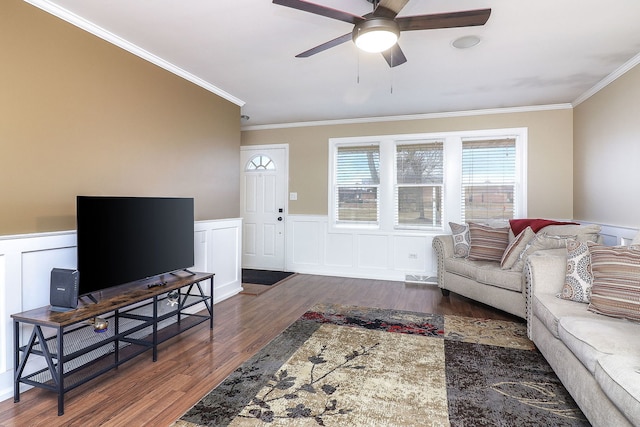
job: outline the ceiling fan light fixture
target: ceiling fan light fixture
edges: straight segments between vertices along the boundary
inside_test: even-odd
[[[356,24],[353,30],[352,37],[354,42],[358,48],[364,51],[372,53],[379,53],[387,50],[396,44],[400,34],[400,30],[398,24],[393,20],[382,18],[371,18]]]

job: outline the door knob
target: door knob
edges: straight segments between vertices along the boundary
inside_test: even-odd
[[[277,219],[278,221],[282,221],[284,219],[282,217],[278,217]]]

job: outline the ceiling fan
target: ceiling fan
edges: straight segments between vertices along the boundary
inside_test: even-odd
[[[396,16],[410,0],[366,0],[373,4],[374,9],[372,13],[361,16],[301,0],[273,0],[273,3],[353,24],[353,31],[343,35],[299,54],[295,57],[308,57],[351,40],[361,49],[371,52],[380,52],[386,60],[391,68],[405,63],[407,60],[397,41],[402,31],[422,30],[474,26],[480,26],[486,23],[491,13],[491,9],[483,9],[446,13],[401,17]]]

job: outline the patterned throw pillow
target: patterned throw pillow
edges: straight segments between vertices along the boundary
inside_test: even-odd
[[[624,318],[640,322],[640,250],[638,246],[624,247],[611,247],[589,243],[589,250],[591,254],[593,281],[590,304],[588,309],[593,312],[618,318]]]
[[[485,225],[474,223],[470,223],[469,228],[471,245],[469,251],[468,259],[472,260],[493,261],[500,262],[509,242],[509,233],[510,227],[495,228]]]
[[[449,225],[451,229],[454,243],[454,257],[463,258],[467,257],[469,253],[470,243],[469,226],[466,224],[460,224],[449,222]]]
[[[531,227],[526,227],[523,231],[518,234],[511,242],[505,250],[501,259],[501,269],[510,269],[518,259],[520,254],[531,240],[535,237],[535,233]]]
[[[591,255],[587,243],[575,240],[567,240],[566,246],[567,248],[567,269],[565,281],[561,291],[556,297],[579,302],[588,303],[590,300],[593,277],[591,269]]]

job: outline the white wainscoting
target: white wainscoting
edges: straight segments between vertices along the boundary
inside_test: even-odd
[[[601,227],[601,235],[603,240],[603,244],[609,246],[624,245],[626,246],[630,244],[633,239],[638,233],[638,229],[636,228],[613,226],[614,225],[599,224]],[[582,224],[598,224],[582,221],[578,221]]]
[[[416,275],[435,275],[436,265],[432,248],[433,236],[441,233],[431,233],[406,231],[384,232],[375,230],[357,229],[340,230],[330,229],[327,216],[299,215],[287,215],[286,269],[293,272],[323,275],[404,281],[407,274]]]
[[[13,323],[9,315],[49,304],[49,291],[50,273],[52,268],[77,268],[76,249],[76,231],[67,232],[45,233],[0,237],[0,401],[13,397]],[[199,221],[195,223],[195,260],[194,271],[210,272],[215,273],[214,284],[214,303],[224,300],[242,291],[241,280],[241,239],[242,219],[235,218],[209,221]]]
[[[407,231],[385,232],[363,229],[352,229],[338,230],[329,226],[328,216],[303,215],[287,215],[286,270],[298,273],[404,281],[407,275],[433,276],[437,274],[437,262],[432,247],[433,236],[440,234],[450,234],[450,229],[440,233],[413,232]],[[638,232],[637,228],[622,227],[600,224],[602,228],[603,243],[610,246],[628,244]],[[584,225],[590,222],[578,221]]]

